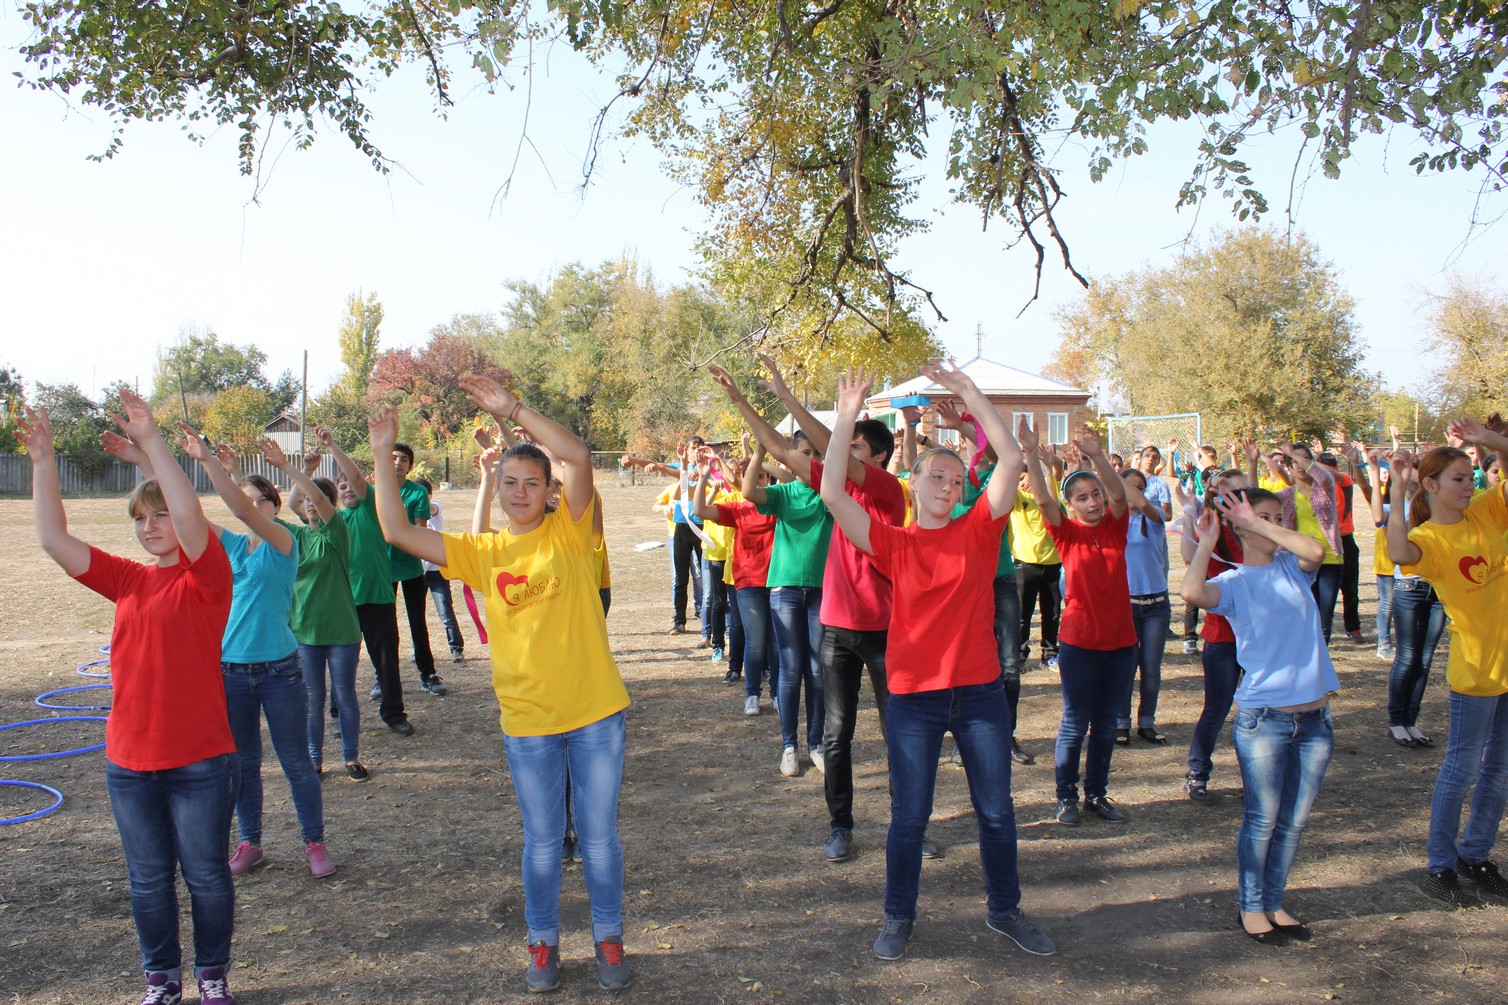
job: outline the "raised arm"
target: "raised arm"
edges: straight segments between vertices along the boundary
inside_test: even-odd
[[[328,428],[319,424],[315,429],[315,435],[325,450],[330,453],[345,480],[359,500],[364,500],[368,491],[368,483],[360,467],[339,445]]]
[[[1248,484],[1253,487],[1257,486],[1259,481],[1258,472],[1258,462],[1260,458],[1260,450],[1253,438],[1247,438],[1243,443],[1243,449],[1246,460],[1245,468]]]
[[[710,472],[704,467],[699,470],[693,493],[693,511],[697,517],[705,521],[717,522],[717,507],[707,501],[707,485]]]
[[[1497,453],[1500,458],[1508,455],[1508,438],[1473,419],[1461,418],[1451,422],[1447,427],[1448,433],[1463,441]],[[1508,478],[1499,485],[1499,491],[1503,493],[1505,501],[1508,501]]]
[[[1186,490],[1181,482],[1175,479],[1172,488],[1173,494],[1181,509],[1183,520],[1183,532],[1179,536],[1181,558],[1186,565],[1193,560],[1197,545],[1195,534],[1200,513],[1200,507],[1197,498]]]
[[[195,490],[187,475],[178,464],[159,432],[149,407],[141,398],[123,387],[119,394],[126,415],[116,417],[116,422],[130,439],[140,447],[154,470],[182,550],[191,562],[197,561],[207,546],[210,528]]]
[[[740,490],[744,498],[758,505],[766,503],[769,497],[766,489],[758,484],[758,474],[766,468],[765,461],[766,454],[762,443],[756,441],[748,464],[743,473]]]
[[[1221,589],[1208,581],[1209,562],[1219,537],[1219,519],[1214,509],[1207,509],[1199,518],[1196,526],[1198,545],[1189,559],[1180,587],[1180,594],[1185,603],[1202,608],[1208,609],[1218,606],[1221,599]]]
[[[1382,449],[1378,448],[1367,451],[1367,467],[1371,481],[1375,484],[1377,490],[1367,494],[1375,527],[1382,527],[1386,518],[1383,505],[1390,500],[1384,499],[1382,489],[1381,460],[1385,453]]]
[[[985,492],[993,517],[997,519],[1009,513],[1015,502],[1016,487],[1024,464],[1022,448],[1011,431],[1008,423],[967,374],[950,363],[951,368],[940,366],[923,366],[921,373],[959,397],[982,429],[997,457],[997,464]]]
[[[516,423],[542,448],[548,451],[561,465],[562,498],[573,521],[579,520],[593,500],[595,492],[590,449],[583,440],[546,416],[526,405],[494,379],[485,375],[467,374],[457,378],[457,383],[466,393],[473,404],[492,415],[501,428],[505,420]]]
[[[1104,488],[1108,511],[1117,518],[1125,514],[1128,507],[1128,487],[1110,463],[1098,434],[1086,423],[1081,425],[1078,436],[1074,439],[1074,446],[1090,461]]]
[[[861,505],[846,492],[846,461],[857,418],[870,389],[871,379],[867,371],[859,368],[840,377],[838,388],[838,407],[833,434],[828,442],[819,491],[822,499],[843,533],[858,550],[873,555],[873,549],[870,537],[871,518]]]
[[[374,458],[374,488],[376,492],[376,510],[385,541],[422,560],[443,566],[447,563],[443,535],[426,527],[412,524],[402,502],[395,464],[392,455],[398,432],[398,417],[395,409],[387,408],[369,421],[369,438]]]
[[[22,404],[15,425],[32,463],[33,507],[34,523],[42,548],[68,575],[76,577],[88,571],[91,563],[90,546],[68,532],[66,513],[62,500],[52,431],[49,416],[45,408],[34,409]]]
[[[243,492],[199,433],[181,419],[178,424],[182,434],[181,444],[186,454],[199,462],[205,471],[217,493],[236,517],[253,533],[285,556],[292,553],[293,539],[287,529],[262,512],[254,501]]]
[[[496,494],[496,466],[503,452],[500,448],[490,445],[490,441],[476,461],[480,475],[478,491],[475,499],[470,533],[477,534],[488,533],[491,529],[492,501]]]
[[[1282,464],[1274,462],[1270,453],[1264,458],[1270,477],[1280,480],[1287,486],[1291,486],[1294,481],[1290,468]],[[1291,456],[1285,451],[1280,452],[1291,461]],[[1256,484],[1255,478],[1252,484]]]
[[[136,466],[145,479],[155,478],[155,472],[150,461],[142,450],[129,439],[111,430],[104,430],[100,436],[101,445],[107,454]]]
[[[1212,502],[1212,506],[1218,508],[1228,521],[1245,532],[1263,537],[1294,554],[1299,562],[1300,568],[1306,572],[1314,572],[1320,567],[1327,552],[1326,545],[1297,531],[1260,519],[1249,502],[1245,498],[1239,499],[1222,492]],[[1201,549],[1204,544],[1201,534]]]
[[[759,383],[776,396],[787,409],[800,429],[807,436],[818,453],[825,456],[832,432],[812,415],[791,391],[784,380],[780,370],[771,357],[760,352],[756,358],[770,374],[770,378]],[[845,447],[851,442],[851,438],[845,442]]]
[[[706,369],[724,391],[749,425],[757,440],[771,457],[785,465],[805,481],[809,482],[811,473],[810,458],[790,446],[785,437],[757,412],[727,372],[714,364],[708,364]],[[812,442],[815,447],[818,440],[813,438]]]
[[[327,522],[334,517],[335,511],[327,496],[314,485],[310,471],[317,470],[320,456],[316,451],[303,457],[303,467],[292,464],[277,443],[269,438],[262,438],[261,451],[264,458],[271,466],[287,475],[293,484],[293,489],[287,501],[288,508],[293,509],[295,500],[301,495],[312,500],[322,522]]]
[[[1063,516],[1052,489],[1048,486],[1039,450],[1039,436],[1024,417],[1018,427],[1016,437],[1024,453],[1030,488],[1044,520],[1055,526],[1061,523]],[[992,477],[992,485],[996,479]]]

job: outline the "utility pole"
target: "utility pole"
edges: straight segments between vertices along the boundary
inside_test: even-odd
[[[304,349],[303,356],[302,399],[300,418],[300,464],[303,456],[306,452],[306,421],[308,400],[307,385],[308,361],[308,352]]]
[[[982,344],[983,340],[982,323],[976,323],[976,357],[982,358]]]

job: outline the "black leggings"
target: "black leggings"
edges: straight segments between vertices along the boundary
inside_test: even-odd
[[[1061,564],[1043,565],[1021,562],[1017,566],[1017,582],[1021,608],[1021,626],[1020,643],[1023,653],[1028,652],[1034,606],[1040,606],[1042,625],[1042,651],[1044,659],[1058,651],[1058,632],[1061,601],[1059,582],[1062,568]]]

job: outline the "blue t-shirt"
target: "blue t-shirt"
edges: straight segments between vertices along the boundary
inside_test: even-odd
[[[1171,507],[1173,501],[1171,491],[1166,482],[1162,477],[1155,475],[1145,475],[1146,486],[1144,494],[1148,501],[1158,505]]]
[[[284,659],[297,649],[297,642],[290,627],[299,557],[298,541],[295,536],[290,554],[285,555],[265,542],[248,553],[249,536],[222,530],[220,540],[229,558],[233,576],[233,593],[231,609],[222,641],[222,661],[236,663],[261,663]]]
[[[1310,591],[1317,573],[1303,571],[1293,553],[1280,551],[1266,566],[1237,566],[1218,575],[1210,582],[1221,590],[1221,602],[1209,610],[1228,619],[1236,638],[1237,661],[1246,672],[1234,698],[1241,708],[1284,707],[1314,702],[1340,686],[1321,630],[1318,608]]]
[[[1162,593],[1168,591],[1167,564],[1168,551],[1165,525],[1162,520],[1152,520],[1139,513],[1132,513],[1129,517],[1125,558],[1127,569],[1129,592],[1133,597]]]

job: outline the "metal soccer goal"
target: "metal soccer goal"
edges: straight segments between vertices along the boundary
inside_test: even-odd
[[[1152,416],[1113,416],[1107,418],[1110,452],[1119,454],[1129,462],[1130,455],[1142,447],[1153,444],[1165,452],[1170,439],[1178,438],[1181,451],[1195,450],[1202,442],[1202,424],[1200,412]]]

